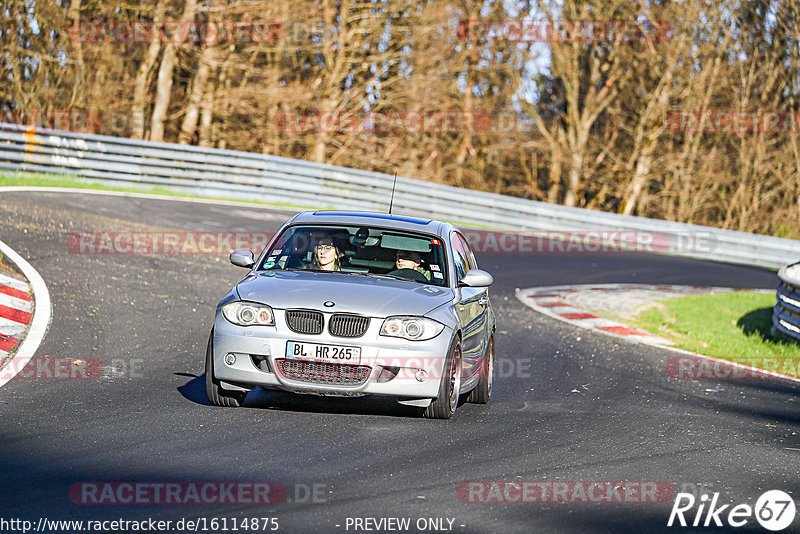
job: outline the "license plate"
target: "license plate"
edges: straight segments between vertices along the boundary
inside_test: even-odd
[[[352,364],[356,365],[360,363],[360,347],[344,346],[320,344],[301,342],[287,341],[286,354],[286,358],[300,359],[320,362],[333,363]]]

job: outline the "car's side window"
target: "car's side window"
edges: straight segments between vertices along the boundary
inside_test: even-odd
[[[458,238],[461,242],[466,255],[469,270],[476,269],[477,265],[472,252],[469,246],[468,242],[464,236],[460,234],[456,234]]]
[[[469,252],[464,248],[464,244],[458,234],[452,232],[450,241],[453,252],[453,258],[457,273],[458,279],[461,279],[469,269]]]

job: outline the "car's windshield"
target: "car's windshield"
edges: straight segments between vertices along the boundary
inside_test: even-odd
[[[287,228],[279,235],[259,266],[259,270],[309,270],[371,276],[384,276],[440,286],[447,286],[446,258],[442,240],[435,237],[399,230],[360,226],[330,225],[295,225]]]

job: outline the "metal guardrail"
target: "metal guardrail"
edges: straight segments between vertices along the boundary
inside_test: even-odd
[[[30,132],[26,126],[0,123],[0,169],[67,174],[106,183],[164,187],[192,195],[286,203],[323,208],[383,211],[387,208],[392,188],[393,176],[384,174],[263,154],[43,129]],[[458,224],[535,232],[607,231],[614,232],[624,230],[658,234],[662,243],[658,251],[703,259],[778,268],[800,257],[800,241],[693,225],[556,205],[497,194],[470,190],[398,177],[393,212],[447,220]]]
[[[777,291],[777,303],[774,308],[772,320],[773,326],[772,332],[774,337],[776,331],[800,343],[800,262],[782,267],[778,273],[779,281]]]

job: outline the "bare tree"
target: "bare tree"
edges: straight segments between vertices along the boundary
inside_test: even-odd
[[[182,44],[171,39],[165,46],[158,73],[156,92],[151,121],[150,139],[154,141],[164,141],[164,124],[170,102],[173,79],[173,75],[178,48]],[[194,19],[197,6],[197,0],[186,0],[180,22],[187,24]],[[176,38],[181,39],[180,31]]]
[[[151,80],[151,74],[161,49],[161,44],[159,39],[154,39],[149,44],[143,61],[139,64],[135,81],[132,106],[131,111],[131,137],[138,139],[144,139],[145,123],[145,109],[148,103],[148,92]],[[167,0],[159,0],[154,11],[153,18],[154,22],[159,22],[163,21],[166,10]]]
[[[191,91],[188,104],[186,108],[178,140],[182,144],[187,144],[193,139],[197,126],[200,110],[201,102],[205,96],[206,100],[212,97],[211,93],[206,93],[209,90],[208,83],[209,74],[214,64],[216,57],[216,48],[212,45],[206,44],[203,49],[197,71],[192,81]],[[210,116],[206,120],[210,120]]]

